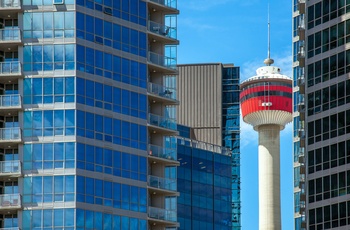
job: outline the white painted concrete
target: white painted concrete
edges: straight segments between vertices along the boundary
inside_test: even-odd
[[[259,177],[259,230],[281,230],[281,212],[280,189],[280,129],[281,129],[280,125],[268,124],[270,125],[262,125],[258,126],[259,140],[259,146],[258,159],[259,163],[258,167]]]

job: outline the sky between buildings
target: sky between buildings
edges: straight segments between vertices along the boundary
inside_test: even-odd
[[[178,49],[178,64],[222,62],[220,63],[233,63],[241,68],[241,81],[255,75],[255,70],[264,65],[263,61],[267,56],[267,23],[268,1],[262,0],[239,1],[235,0],[178,0],[178,8],[180,12],[178,19],[178,38],[180,42]],[[258,135],[252,128],[241,121],[241,176],[242,230],[251,230],[258,229],[258,144]],[[269,0],[270,4],[271,38],[271,56],[275,61],[274,65],[280,67],[283,74],[292,77],[292,51],[291,32],[292,8],[290,0]],[[282,226],[284,230],[292,230],[294,225],[293,214],[293,170],[292,147],[292,127],[290,123],[281,133],[281,171]]]

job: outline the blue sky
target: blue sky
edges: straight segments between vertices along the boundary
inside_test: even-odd
[[[267,56],[267,14],[268,2],[270,2],[271,42],[271,56],[275,61],[275,66],[279,66],[285,75],[292,77],[291,38],[291,32],[292,8],[290,0],[272,0],[268,1],[258,0],[243,1],[235,0],[178,0],[178,8],[180,12],[178,19],[178,38],[180,42],[177,55],[179,64],[220,62],[225,63],[232,63],[241,68],[241,81],[254,75],[257,68],[263,66],[263,61]],[[242,230],[253,230],[258,229],[258,164],[257,159],[258,145],[258,137],[253,128],[241,122],[241,166]],[[293,169],[292,146],[292,128],[290,123],[281,133],[281,171],[282,226],[284,230],[293,230]]]

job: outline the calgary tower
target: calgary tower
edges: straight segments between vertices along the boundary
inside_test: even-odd
[[[292,80],[288,77],[280,73],[280,68],[271,65],[275,62],[271,59],[268,50],[268,58],[263,62],[267,65],[256,70],[256,75],[242,82],[240,86],[241,91],[240,96],[242,114],[244,122],[251,124],[258,133],[259,137],[258,157],[259,191],[259,230],[281,230],[280,174],[280,130],[283,130],[286,124],[292,121]]]

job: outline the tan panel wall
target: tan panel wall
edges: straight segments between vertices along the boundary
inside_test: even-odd
[[[177,80],[177,95],[180,104],[177,108],[177,118],[179,124],[189,126],[194,128],[195,139],[206,142],[218,145],[222,145],[222,136],[221,132],[222,120],[222,65],[218,63],[213,64],[183,65],[178,65],[179,74]]]

